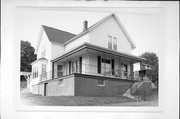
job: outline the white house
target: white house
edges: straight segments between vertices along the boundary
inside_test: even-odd
[[[51,96],[68,95],[75,96],[79,95],[84,96],[112,96],[122,94],[135,82],[133,71],[134,73],[133,65],[134,63],[141,62],[146,59],[131,55],[131,51],[135,49],[135,45],[133,41],[130,37],[122,24],[116,14],[111,14],[88,28],[88,21],[83,21],[84,28],[82,32],[77,35],[64,31],[56,29],[46,26],[42,25],[42,27],[37,44],[35,52],[37,55],[37,60],[32,63],[32,75],[30,83],[31,91],[33,93],[40,94],[46,96]]]

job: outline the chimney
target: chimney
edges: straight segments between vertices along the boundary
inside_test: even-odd
[[[87,30],[88,28],[88,21],[85,20],[83,23],[83,31]]]

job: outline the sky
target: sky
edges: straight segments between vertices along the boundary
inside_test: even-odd
[[[103,18],[112,13],[115,13],[119,18],[122,24],[123,24],[131,38],[132,38],[136,46],[136,49],[132,51],[132,54],[138,56],[147,51],[156,53],[159,56],[161,53],[162,48],[163,32],[162,17],[159,13],[159,9],[139,8],[124,8],[109,10],[92,10],[82,9],[78,10],[74,9],[70,10],[71,9],[61,9],[55,8],[47,9],[19,8],[16,12],[16,38],[19,40],[29,41],[34,48],[35,48],[38,39],[41,26],[41,25],[45,25],[48,26],[69,32],[76,34],[82,32],[83,28],[83,21],[86,20],[88,21],[88,25],[89,27]]]

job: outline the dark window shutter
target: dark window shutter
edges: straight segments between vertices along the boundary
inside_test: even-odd
[[[52,64],[52,78],[54,78],[54,61]]]
[[[82,73],[82,57],[79,57],[79,64],[80,68],[79,66],[80,70],[79,68],[80,73]]]
[[[112,75],[116,74],[115,73],[114,68],[114,59],[111,59],[112,65],[111,63],[112,71]]]
[[[97,59],[98,60],[97,63],[98,69],[98,73],[101,73],[101,56],[98,56]]]
[[[69,74],[71,74],[71,61],[69,61]]]

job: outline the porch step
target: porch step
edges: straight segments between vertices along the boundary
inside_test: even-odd
[[[141,100],[141,99],[144,95],[144,99],[148,94],[150,94],[152,89],[151,85],[151,82],[149,81],[143,81],[139,82],[136,82],[122,95],[127,97],[130,98],[137,100]]]
[[[131,90],[129,89],[126,91],[127,92],[122,95],[124,96],[135,100],[139,100],[138,96],[134,95],[131,94]]]
[[[131,94],[133,94],[138,90],[136,89],[140,88],[143,83],[143,81],[139,82],[135,82],[130,89],[131,90]]]

